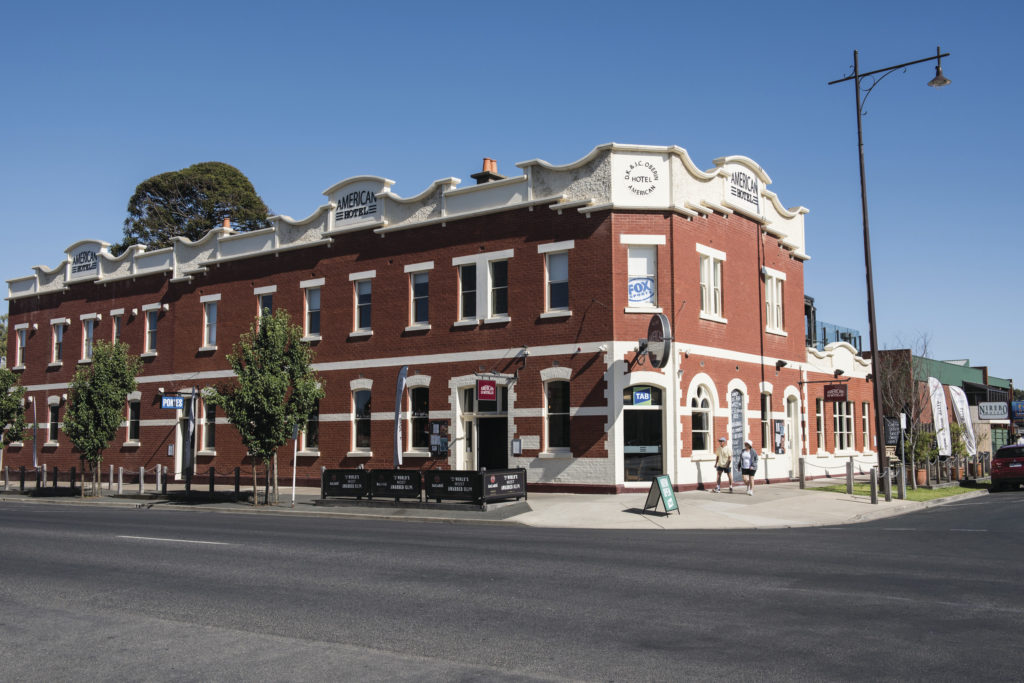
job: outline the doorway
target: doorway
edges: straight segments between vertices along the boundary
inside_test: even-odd
[[[799,476],[799,461],[801,452],[800,427],[800,413],[797,399],[791,396],[787,399],[786,408],[786,413],[787,419],[786,423],[785,446],[790,454],[791,458],[791,478],[795,478]]]
[[[625,389],[623,397],[623,461],[624,465],[623,480],[627,482],[634,481],[652,481],[658,476],[664,473],[662,392],[659,388],[648,386],[633,386]]]
[[[478,458],[478,469],[508,469],[508,440],[507,419],[503,417],[486,418],[478,417],[476,421],[477,440],[476,447]]]

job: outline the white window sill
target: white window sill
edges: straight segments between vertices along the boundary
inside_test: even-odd
[[[766,333],[785,337],[789,334],[783,330],[775,329],[766,329],[765,331]]]
[[[467,319],[465,320],[460,320],[453,323],[453,327],[467,327],[471,326],[475,327],[479,321],[476,319]]]
[[[312,334],[310,335],[306,335],[301,338],[301,341],[309,343],[312,342],[319,342],[322,338],[320,334]]]
[[[542,451],[536,456],[541,459],[552,459],[554,460],[561,459],[569,460],[573,459],[573,454],[569,451]],[[523,456],[515,456],[519,458]]]
[[[11,442],[8,447],[13,448],[22,448],[24,447],[24,443],[20,441],[14,441],[16,442]]]
[[[94,361],[93,360],[92,358],[83,358],[78,361],[79,366],[80,365],[86,364],[90,364]]]
[[[624,310],[625,313],[639,313],[643,314],[662,313],[662,308],[655,306],[627,306]]]
[[[50,368],[60,368],[64,365],[62,361],[54,361],[49,363],[47,367]]]
[[[699,317],[703,320],[706,320],[711,322],[722,323],[722,324],[727,323],[727,319],[709,313],[701,312]]]
[[[431,330],[431,325],[428,323],[422,323],[418,324],[414,324],[406,327],[404,331],[406,332],[410,332],[427,331]]]
[[[372,330],[357,330],[348,334],[349,338],[367,338],[372,336]]]
[[[542,319],[571,317],[573,313],[569,310],[555,310],[542,313],[538,316]]]
[[[485,325],[509,323],[511,320],[510,316],[504,315],[506,316],[496,316],[484,319],[481,323]]]
[[[346,457],[353,458],[372,458],[372,451],[365,450],[359,450],[355,451],[351,451],[346,454]]]
[[[43,445],[44,448],[58,448],[60,444],[58,443],[60,442],[50,441],[46,441]]]
[[[137,440],[130,440],[123,443],[122,446],[124,448],[138,448],[141,446],[141,442]]]
[[[691,461],[696,462],[705,462],[712,461],[716,460],[716,456],[712,453],[707,451],[694,451],[690,457]]]
[[[297,457],[312,458],[316,458],[320,457],[320,451],[318,450],[302,449],[297,452]]]
[[[147,351],[140,354],[141,359],[142,358],[152,358],[157,357],[158,353],[157,351]]]
[[[427,450],[417,450],[413,451],[403,452],[403,458],[421,459],[430,458],[432,454]]]
[[[216,456],[216,450],[202,449],[196,452],[196,456],[208,457],[212,457]]]
[[[23,371],[27,368],[24,364],[20,364],[15,366],[12,368],[12,371]]]
[[[215,345],[205,345],[198,348],[196,352],[203,353],[212,352],[216,351],[218,347]]]

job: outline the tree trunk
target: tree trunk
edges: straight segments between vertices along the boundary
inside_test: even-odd
[[[256,460],[255,456],[252,456],[252,463],[253,485],[253,505],[257,507],[258,501],[258,485],[256,465]]]
[[[269,505],[271,501],[270,496],[271,468],[269,460],[264,462],[265,468],[265,497],[264,499],[266,504]]]

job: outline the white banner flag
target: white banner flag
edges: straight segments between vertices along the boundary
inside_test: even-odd
[[[939,455],[944,456],[950,456],[952,452],[947,410],[943,386],[935,377],[928,377],[928,385],[934,425]]]
[[[964,441],[968,455],[973,456],[977,454],[976,439],[975,434],[973,429],[969,407],[966,395],[961,387],[950,386],[949,390],[955,416],[958,422],[963,428],[963,435]]]

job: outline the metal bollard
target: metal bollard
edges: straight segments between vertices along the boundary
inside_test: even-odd
[[[883,489],[886,502],[892,502],[891,479],[892,479],[891,464],[890,467],[885,469],[884,472]]]
[[[72,467],[70,470],[69,488],[74,490],[75,486],[76,472],[76,468]]]
[[[799,489],[806,489],[806,478],[805,467],[806,465],[804,457],[799,457]]]
[[[44,463],[41,468],[42,472],[42,487],[46,488],[47,484],[47,465]],[[38,484],[37,487],[38,489]]]
[[[898,491],[898,496],[900,500],[906,500],[906,474],[905,463],[901,460],[899,463],[899,471],[898,480],[899,484]]]
[[[26,481],[25,476],[25,466],[19,466],[19,483],[21,492],[24,492],[26,487],[25,482]]]
[[[212,465],[209,469],[209,493],[212,499],[215,491],[215,469]]]
[[[109,468],[108,484],[107,488],[109,492],[113,487],[114,473],[114,466],[110,463]]]
[[[53,488],[56,489],[58,485],[59,479],[59,469],[56,465],[53,469]]]
[[[4,491],[7,491],[9,488],[9,466],[4,466]]]
[[[870,494],[871,504],[878,504],[877,469],[876,467],[872,467],[870,471]]]
[[[41,469],[37,468],[36,471],[36,491],[40,490],[44,484],[43,474]]]
[[[118,471],[117,494],[120,495],[123,493],[123,478],[124,470],[123,466],[119,466]]]
[[[168,469],[166,465],[158,465],[158,467],[162,469],[162,482],[161,491],[163,495],[167,494]]]
[[[139,471],[139,494],[144,494],[144,478],[145,468],[140,466]]]
[[[853,462],[851,458],[846,464],[846,485],[847,493],[851,495],[853,494],[853,478],[854,474],[853,467]]]
[[[157,464],[155,472],[156,479],[155,482],[155,492],[159,493],[161,489],[161,466]]]
[[[236,467],[234,470],[234,493],[236,497],[240,495],[240,467]]]

